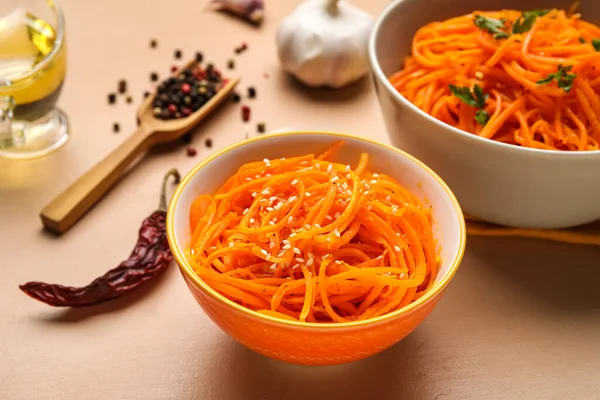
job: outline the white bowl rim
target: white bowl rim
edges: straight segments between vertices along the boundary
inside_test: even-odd
[[[477,135],[464,131],[442,122],[421,110],[397,91],[389,81],[387,76],[383,73],[378,61],[376,51],[376,45],[379,32],[384,21],[386,21],[392,11],[400,4],[406,1],[414,1],[412,0],[395,0],[382,12],[376,21],[371,33],[368,46],[369,60],[373,71],[379,81],[381,81],[386,90],[398,101],[412,111],[443,129],[445,129],[466,139],[484,146],[497,147],[503,150],[516,155],[523,155],[527,153],[534,156],[553,157],[559,158],[563,157],[570,158],[595,158],[600,157],[600,150],[576,151],[567,151],[538,149],[508,144],[489,139],[483,138]]]
[[[429,167],[413,156],[397,148],[387,144],[366,138],[341,132],[300,130],[287,132],[273,133],[252,138],[230,145],[214,153],[200,162],[189,171],[181,180],[171,198],[167,212],[166,223],[167,238],[174,258],[182,274],[189,279],[206,294],[219,302],[240,312],[267,322],[306,329],[348,329],[381,323],[408,314],[425,305],[438,296],[453,278],[463,260],[466,244],[466,229],[464,215],[457,199],[447,184]],[[373,318],[364,320],[339,323],[311,323],[282,319],[262,314],[241,305],[227,298],[219,293],[202,280],[194,271],[178,245],[175,237],[174,220],[175,209],[184,190],[191,179],[203,168],[217,158],[225,156],[232,150],[252,143],[270,139],[290,137],[297,134],[320,135],[326,135],[341,139],[347,138],[383,147],[402,156],[414,162],[435,180],[442,188],[453,204],[459,224],[459,243],[456,256],[452,261],[447,273],[422,296],[404,307],[389,313]]]

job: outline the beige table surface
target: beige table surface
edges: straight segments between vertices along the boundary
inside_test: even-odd
[[[136,103],[149,84],[149,71],[167,72],[177,47],[190,57],[197,48],[218,65],[223,67],[240,41],[248,42],[249,50],[236,58],[236,73],[243,78],[240,90],[254,84],[259,95],[252,101],[253,123],[264,121],[270,129],[288,127],[341,130],[387,141],[369,80],[338,93],[305,90],[285,77],[278,68],[273,37],[279,20],[293,9],[295,1],[268,0],[267,21],[259,30],[226,16],[203,10],[206,1],[63,0],[68,27],[69,71],[60,105],[70,116],[73,136],[66,146],[52,155],[29,163],[0,162],[0,250],[3,275],[0,281],[0,399],[364,399],[467,399],[600,399],[600,249],[527,240],[469,238],[465,261],[436,310],[415,332],[393,348],[372,358],[340,367],[310,368],[289,365],[259,356],[236,343],[213,324],[194,301],[174,264],[161,278],[131,296],[86,310],[57,310],[27,298],[16,286],[31,279],[77,285],[86,283],[121,261],[131,250],[141,220],[156,208],[162,174],[173,165],[184,172],[212,151],[244,138],[239,105],[229,104],[200,128],[193,140],[200,153],[194,158],[188,158],[182,145],[152,153],[69,233],[58,239],[42,232],[38,214],[43,205],[122,141],[134,127],[134,105],[107,106],[106,93],[113,91],[119,78],[127,78]],[[361,0],[355,2],[377,15],[388,1]],[[121,134],[111,133],[112,122],[121,122]],[[158,50],[149,50],[149,38],[159,40]],[[209,151],[203,144],[209,136],[215,144]]]

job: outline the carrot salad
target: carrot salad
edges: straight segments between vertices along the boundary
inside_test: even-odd
[[[431,210],[400,184],[387,175],[368,172],[368,154],[362,154],[355,167],[328,161],[340,146],[340,142],[319,156],[311,154],[299,157],[253,162],[244,165],[213,195],[199,195],[190,208],[191,239],[185,255],[200,278],[225,297],[260,313],[284,319],[311,322],[344,322],[373,318],[401,308],[422,296],[435,282],[438,260],[432,230]]]
[[[554,9],[550,10],[477,12],[443,21],[430,23],[417,31],[412,41],[412,54],[406,58],[402,69],[389,78],[393,86],[406,98],[423,111],[452,126],[488,139],[531,148],[573,151],[598,150],[600,139],[600,27],[582,20],[580,15]]]

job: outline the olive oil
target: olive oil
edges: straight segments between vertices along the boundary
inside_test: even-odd
[[[64,43],[57,43],[58,38],[55,29],[48,23],[21,9],[17,9],[0,19],[0,97],[10,97],[15,104],[13,112],[16,119],[33,121],[53,109],[61,90],[66,71],[66,48]]]

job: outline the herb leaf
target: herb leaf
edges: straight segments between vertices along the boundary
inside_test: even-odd
[[[454,95],[467,105],[478,108],[478,110],[475,116],[475,120],[481,125],[485,125],[490,118],[488,113],[483,109],[485,106],[485,102],[488,98],[490,94],[485,94],[480,86],[475,85],[472,91],[469,87],[461,87],[453,85],[449,85],[449,88],[453,95]]]
[[[579,38],[579,42],[583,44],[586,43],[587,43],[585,39],[586,38],[580,37]]]
[[[506,19],[499,19],[487,18],[483,16],[479,15],[475,15],[474,20],[475,25],[482,30],[494,35],[494,39],[501,39],[510,37],[505,31],[507,29],[505,25]]]
[[[512,34],[517,34],[524,33],[530,30],[537,18],[548,14],[551,10],[540,9],[529,11],[523,12],[521,16],[514,23],[512,29]]]
[[[485,126],[488,121],[489,121],[490,117],[488,112],[484,110],[478,110],[474,118],[480,125]]]
[[[573,65],[565,66],[559,65],[556,73],[551,73],[545,78],[541,79],[536,82],[537,85],[545,85],[550,83],[555,79],[558,87],[563,89],[565,92],[569,92],[572,88],[573,82],[576,77],[576,74],[568,73],[572,69]],[[599,43],[600,46],[600,40]]]
[[[600,39],[592,39],[591,43],[594,48],[597,52],[600,51]]]

